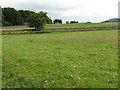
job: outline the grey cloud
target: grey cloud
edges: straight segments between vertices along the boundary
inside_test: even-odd
[[[17,6],[14,6],[18,9],[29,10],[33,10],[37,12],[40,10],[42,10],[41,6],[37,3],[33,2],[35,3],[31,2],[28,2],[24,3],[26,2],[22,2],[15,5]]]
[[[34,2],[35,3],[31,2],[28,2],[24,3],[26,2],[23,2],[16,4],[16,7],[15,5],[16,9],[21,10],[19,9],[28,10],[32,10],[38,12],[42,10],[43,11],[47,12],[49,17],[51,17],[53,19],[57,18],[61,18],[62,20],[62,15],[63,11],[65,11],[71,8],[64,8],[58,7],[53,4],[42,4]]]
[[[75,20],[81,22],[82,21],[86,22],[85,19],[87,18],[76,16],[71,16],[67,15],[69,16],[65,16],[61,15],[65,12],[62,11],[66,11],[72,8],[68,7],[65,8],[63,6],[62,8],[54,4],[42,4],[34,2],[22,2],[17,4],[16,4],[15,8],[19,10],[21,9],[26,10],[32,10],[38,12],[42,10],[43,11],[47,12],[49,17],[52,19],[59,18],[57,19],[62,19],[64,23],[67,21]],[[86,20],[91,21],[89,18]]]
[[[70,9],[70,7],[65,7],[67,8],[61,7],[57,6],[59,5],[53,4],[47,4],[49,3],[44,4],[40,3],[42,4],[35,2],[21,2],[17,4],[16,7],[20,9],[20,8],[23,9],[28,9],[36,11],[42,10],[55,11],[64,11]]]
[[[32,10],[36,12],[38,12],[42,10],[43,11],[47,12],[49,16],[53,19],[56,18],[60,18],[65,21],[68,20],[68,21],[70,20],[89,21],[98,21],[98,20],[100,21],[104,19],[107,19],[111,17],[116,17],[117,15],[117,2],[118,0],[97,0],[99,1],[95,0],[90,1],[92,0],[1,0],[2,6],[7,7],[13,7],[19,10],[21,9],[26,10]],[[79,12],[76,11],[80,10],[79,11]],[[104,1],[104,3],[102,2]]]

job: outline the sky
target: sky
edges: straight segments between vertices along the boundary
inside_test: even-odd
[[[73,21],[73,20],[81,22],[99,22],[107,20],[113,18],[117,18],[118,16],[118,4],[119,0],[1,0],[0,3],[1,7],[12,7],[18,10],[31,10],[37,12],[42,11],[40,10],[47,12],[49,17],[52,19],[62,19],[63,21],[64,22],[69,21]]]

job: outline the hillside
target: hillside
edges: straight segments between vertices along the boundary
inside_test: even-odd
[[[120,22],[120,18],[114,18],[110,19],[102,22]]]

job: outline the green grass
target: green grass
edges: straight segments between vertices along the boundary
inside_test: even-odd
[[[35,87],[33,88],[59,88],[63,87],[68,88],[117,88],[118,78],[118,57],[117,34],[117,30],[110,30],[108,31],[99,31],[77,32],[57,32],[45,34],[36,34],[14,35],[3,35],[3,46],[2,50],[3,60],[3,88],[16,88],[20,87],[29,88]]]
[[[118,26],[118,23],[80,23],[76,24],[48,24],[44,27],[47,28],[78,28],[91,27],[103,27],[114,26]],[[14,26],[2,27],[2,30],[15,30],[28,29],[32,29],[25,25],[22,26]]]
[[[26,25],[21,25],[23,26],[8,26],[2,27],[2,30],[17,30],[28,29],[32,29]]]
[[[118,26],[118,23],[77,23],[79,24],[75,23],[77,24],[48,24],[47,23],[46,28],[78,28],[83,27],[81,28],[90,27],[101,27],[114,26]]]
[[[2,35],[0,33],[0,88],[2,88]]]

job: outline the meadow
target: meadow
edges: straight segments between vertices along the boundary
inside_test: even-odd
[[[47,24],[45,25],[45,29],[54,28],[79,28],[92,27],[105,27],[114,26],[118,26],[118,23],[79,23],[77,24]],[[17,30],[28,29],[32,29],[34,28],[30,28],[26,25],[22,25],[24,26],[12,26],[2,27],[2,30]]]
[[[2,38],[2,56],[3,70],[2,75],[3,83],[2,81],[3,87],[4,88],[117,88],[118,86],[118,30],[108,30],[106,31],[97,31],[75,32],[56,32],[40,34],[31,34],[7,35],[3,35]]]

